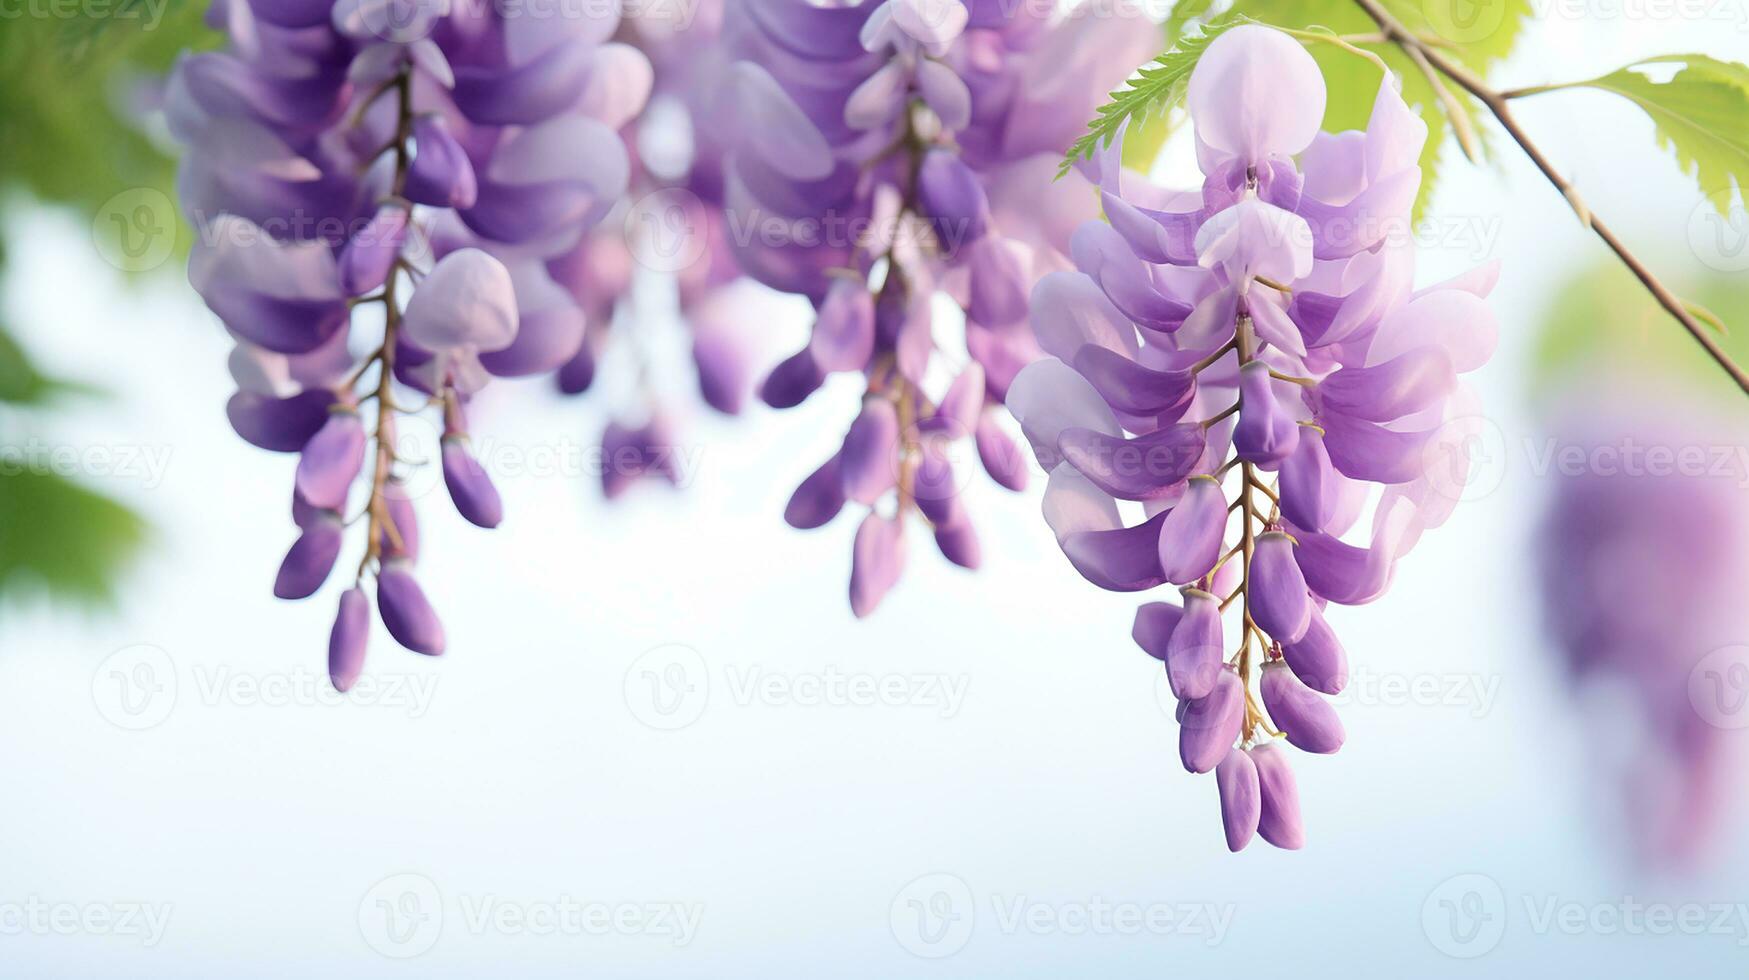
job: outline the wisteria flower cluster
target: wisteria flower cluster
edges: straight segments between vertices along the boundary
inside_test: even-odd
[[[822,7],[802,0],[743,0],[725,38],[734,60],[719,83],[716,118],[728,146],[724,195],[731,241],[749,275],[771,287],[810,298],[818,311],[809,343],[765,378],[760,395],[773,408],[798,406],[835,373],[857,373],[865,380],[862,406],[836,454],[803,481],[788,505],[785,519],[796,528],[822,527],[852,502],[867,509],[855,537],[849,597],[856,616],[868,616],[902,575],[907,517],[921,516],[945,558],[968,569],[980,564],[980,545],[961,498],[953,448],[973,439],[984,468],[997,483],[1018,491],[1027,479],[1024,464],[996,417],[1014,374],[1039,353],[1026,326],[1027,292],[1039,276],[1067,265],[1068,233],[1094,206],[1086,187],[1051,186],[1047,175],[1097,101],[1146,50],[1148,27],[1096,4],[1073,18],[1053,15],[1048,5],[1013,5],[994,0],[891,0]],[[964,316],[963,359],[949,354],[936,297],[949,298]]]
[[[1615,462],[1624,446],[1679,454],[1742,445],[1741,435],[1717,423],[1716,407],[1669,383],[1597,373],[1561,391],[1553,400],[1550,430],[1562,448],[1603,463],[1559,472],[1538,532],[1538,559],[1544,616],[1577,707],[1586,718],[1588,768],[1602,796],[1604,823],[1617,827],[1634,861],[1650,869],[1689,869],[1708,854],[1731,802],[1730,775],[1741,763],[1740,741],[1733,737],[1749,714],[1742,697],[1749,688],[1741,639],[1749,630],[1749,615],[1738,593],[1749,572],[1749,523],[1740,468],[1714,472],[1709,466],[1646,471]]]
[[[1122,171],[1117,143],[1089,164],[1107,218],[1077,228],[1071,248],[1075,269],[1044,276],[1031,295],[1031,323],[1046,355],[1016,376],[1007,397],[1049,479],[1043,511],[1069,561],[1091,583],[1118,592],[1178,586],[1178,598],[1141,605],[1132,632],[1141,648],[1162,662],[1178,707],[1180,760],[1193,773],[1215,772],[1227,844],[1236,852],[1258,835],[1277,847],[1298,849],[1305,841],[1297,785],[1280,739],[1308,753],[1335,753],[1345,730],[1327,698],[1345,688],[1347,656],[1326,618],[1328,604],[1360,605],[1383,595],[1395,565],[1425,530],[1444,523],[1462,490],[1463,448],[1476,407],[1458,379],[1490,355],[1496,330],[1484,301],[1497,272],[1490,266],[1417,292],[1408,217],[1421,178],[1416,162],[1427,132],[1386,76],[1365,132],[1320,133],[1326,92],[1316,63],[1294,38],[1258,25],[1242,25],[1213,39],[1189,79],[1186,99],[1204,182],[1199,190],[1172,193]],[[1365,545],[1342,540],[1371,503],[1373,525]],[[1126,521],[1119,502],[1139,508],[1139,523]]]
[[[166,107],[172,131],[188,148],[178,187],[197,236],[189,279],[237,342],[230,365],[239,389],[227,409],[238,434],[263,449],[298,454],[292,513],[300,533],[278,573],[275,595],[297,600],[317,593],[338,564],[348,527],[365,526],[355,583],[342,596],[329,650],[330,677],[344,691],[360,674],[371,622],[365,579],[374,577],[376,606],[391,637],[409,650],[436,656],[446,648],[443,626],[414,576],[420,531],[405,477],[414,465],[397,440],[397,425],[426,411],[442,418],[441,467],[451,500],[462,518],[489,529],[503,518],[500,497],[470,448],[467,404],[491,379],[548,373],[573,360],[585,341],[586,312],[552,276],[549,263],[569,253],[623,195],[630,167],[617,130],[642,109],[650,90],[651,68],[640,51],[612,42],[619,14],[605,3],[516,6],[376,0],[219,0],[209,16],[230,41],[227,50],[185,55],[170,81]]]

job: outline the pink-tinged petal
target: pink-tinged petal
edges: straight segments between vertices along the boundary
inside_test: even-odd
[[[453,252],[441,259],[416,290],[408,305],[401,325],[408,340],[429,351],[442,352],[464,347],[492,351],[508,347],[516,337],[518,318],[515,287],[509,270],[497,259],[481,250],[469,248]]]
[[[333,412],[327,422],[303,448],[296,473],[297,492],[315,507],[338,510],[344,508],[349,490],[363,467],[368,438],[358,413],[350,408]]]
[[[442,655],[446,644],[444,629],[406,562],[399,560],[386,563],[379,574],[377,596],[381,618],[390,635],[404,647],[414,652],[430,656]]]
[[[1283,644],[1283,658],[1302,683],[1313,690],[1332,695],[1339,694],[1346,685],[1348,674],[1346,652],[1321,613],[1315,606],[1307,632],[1297,641]]]
[[[1088,429],[1116,437],[1120,430],[1111,408],[1086,379],[1065,363],[1054,358],[1043,358],[1022,369],[1009,387],[1006,404],[1021,426],[1042,468],[1051,472],[1061,459],[1057,444],[1065,429]]]
[[[1299,42],[1281,32],[1257,25],[1241,25],[1228,30],[1210,43],[1191,75],[1187,91],[1187,105],[1200,140],[1209,147],[1253,164],[1272,156],[1296,154],[1307,147],[1318,132],[1324,114],[1326,93],[1322,75],[1315,61]]]
[[[1244,685],[1234,670],[1224,667],[1216,667],[1217,677],[1207,697],[1184,702],[1180,723],[1179,747],[1182,765],[1192,773],[1213,772],[1231,751],[1240,736],[1245,714],[1245,698]]]
[[[442,466],[445,483],[451,498],[459,514],[470,523],[483,528],[495,528],[501,523],[503,516],[503,505],[499,494],[485,470],[470,453],[464,437],[446,436],[442,441]]]
[[[1285,735],[1289,743],[1304,751],[1326,755],[1338,751],[1345,740],[1345,730],[1335,710],[1322,696],[1305,686],[1285,662],[1274,661],[1264,664],[1260,686],[1264,706],[1276,727]]]
[[[875,312],[873,296],[863,282],[846,278],[835,278],[819,308],[809,347],[815,362],[822,370],[830,372],[860,370],[866,366],[873,351],[875,339]]]
[[[284,559],[276,577],[274,593],[277,598],[288,600],[304,599],[318,591],[333,569],[343,542],[344,528],[337,513],[324,510],[307,525]]]
[[[378,532],[378,546],[384,560],[401,559],[410,564],[416,562],[419,555],[420,529],[415,508],[407,487],[399,478],[391,478],[384,491],[387,519]]]
[[[1247,751],[1258,772],[1261,803],[1258,831],[1264,840],[1277,847],[1288,850],[1297,850],[1305,845],[1305,833],[1296,781],[1289,765],[1285,751],[1278,743],[1270,742],[1253,747]]]
[[[1309,627],[1314,606],[1303,574],[1295,558],[1294,540],[1284,533],[1273,531],[1262,534],[1257,540],[1250,567],[1250,582],[1248,588],[1248,607],[1255,623],[1278,642],[1289,643],[1301,639]]]
[[[1498,330],[1495,316],[1486,303],[1474,294],[1456,288],[1422,294],[1385,317],[1367,354],[1367,365],[1379,365],[1418,347],[1435,346],[1445,351],[1458,374],[1473,371],[1487,362],[1496,347]]]
[[[871,511],[858,528],[853,547],[853,563],[850,584],[850,599],[853,613],[858,619],[871,615],[901,576],[905,561],[905,541],[901,524]]]
[[[1079,272],[1057,271],[1046,275],[1034,286],[1031,299],[1031,325],[1041,347],[1045,352],[1065,362],[1072,360],[1083,345],[1092,344],[1110,349],[1133,360],[1137,355],[1139,344],[1135,328],[1117,308],[1093,279]],[[1227,326],[1230,333],[1233,319],[1229,316]]]
[[[1251,361],[1240,369],[1240,403],[1239,420],[1234,430],[1233,441],[1237,456],[1249,462],[1271,467],[1290,457],[1299,444],[1301,426],[1278,401],[1269,367],[1261,361]]]
[[[1180,590],[1183,598],[1183,612],[1168,638],[1164,659],[1170,687],[1175,697],[1182,701],[1205,698],[1215,689],[1223,671],[1225,656],[1219,599],[1206,591],[1186,586]]]
[[[832,173],[834,165],[831,149],[820,132],[765,68],[744,60],[731,67],[727,82],[737,117],[749,140],[749,149],[775,170],[795,180],[810,181],[822,180]]]
[[[362,589],[355,586],[342,594],[336,619],[331,630],[328,655],[328,667],[331,684],[342,693],[349,691],[361,673],[367,650],[370,628],[370,603]]]
[[[1183,616],[1183,608],[1164,602],[1151,602],[1138,607],[1132,629],[1132,637],[1139,647],[1150,656],[1165,663],[1171,635]]]
[[[974,571],[981,566],[981,546],[975,530],[969,521],[962,521],[949,526],[938,526],[933,535],[943,556],[956,565]]]
[[[1314,427],[1302,426],[1297,447],[1291,455],[1283,461],[1279,470],[1281,507],[1283,515],[1297,527],[1311,531],[1324,531],[1334,515],[1336,496],[1333,486],[1335,477],[1330,459],[1324,447],[1322,431]]]
[[[1128,592],[1147,590],[1165,583],[1159,565],[1157,542],[1163,513],[1135,527],[1083,531],[1060,537],[1060,546],[1077,571],[1098,587],[1112,591]]]
[[[896,485],[900,431],[896,408],[891,400],[883,397],[872,397],[865,400],[862,410],[845,437],[840,455],[840,470],[844,492],[848,499],[871,505],[883,494]]]
[[[1256,835],[1261,815],[1261,793],[1257,769],[1249,754],[1234,746],[1215,770],[1226,844],[1231,852],[1236,853],[1244,849]]]
[[[654,83],[654,70],[647,55],[629,44],[612,43],[596,48],[585,85],[576,103],[576,109],[613,129],[620,129],[639,115],[648,103]]]
[[[1377,181],[1411,169],[1417,169],[1428,132],[1426,122],[1403,101],[1400,92],[1401,80],[1393,73],[1387,73],[1381,80],[1365,134],[1364,166],[1368,181]]]
[[[975,440],[980,461],[988,475],[1001,486],[1016,492],[1024,490],[1028,483],[1028,473],[1025,460],[1018,446],[1002,429],[996,420],[994,412],[985,412],[978,421],[975,432]]]
[[[1179,423],[1128,440],[1087,428],[1068,428],[1058,434],[1058,448],[1060,455],[1103,491],[1121,499],[1136,500],[1158,499],[1176,494],[1201,459],[1206,445],[1205,431],[1198,423]]]
[[[1218,481],[1208,476],[1191,477],[1181,500],[1166,515],[1158,545],[1161,566],[1168,582],[1181,585],[1199,580],[1213,568],[1220,555],[1228,516],[1227,503]]]
[[[1425,295],[1445,290],[1456,290],[1469,293],[1485,300],[1498,282],[1503,263],[1498,259],[1493,259],[1449,279],[1415,292],[1412,298],[1418,299]]]

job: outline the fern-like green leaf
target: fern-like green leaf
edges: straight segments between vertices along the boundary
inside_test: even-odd
[[[1123,87],[1111,93],[1109,102],[1099,107],[1085,134],[1070,147],[1059,169],[1059,177],[1066,175],[1078,160],[1089,159],[1101,148],[1109,146],[1126,122],[1140,123],[1157,114],[1164,114],[1183,100],[1190,73],[1212,40],[1238,20],[1220,20],[1176,38],[1170,49],[1142,68]]]

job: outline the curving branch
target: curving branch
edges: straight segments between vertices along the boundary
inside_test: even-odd
[[[1745,393],[1749,395],[1749,374],[1726,353],[1679,297],[1672,293],[1582,202],[1575,188],[1553,165],[1517,123],[1508,102],[1521,92],[1504,92],[1491,88],[1487,83],[1410,31],[1376,0],[1354,0],[1379,27],[1387,42],[1394,44],[1419,65],[1426,65],[1453,81],[1487,107],[1508,134],[1556,189],[1562,193],[1581,220],[1601,239],[1659,303],[1677,321]],[[1463,113],[1452,113],[1455,120]]]

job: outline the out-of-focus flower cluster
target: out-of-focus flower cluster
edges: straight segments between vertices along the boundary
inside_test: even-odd
[[[836,372],[857,373],[865,380],[863,406],[836,453],[800,485],[785,514],[798,529],[822,526],[853,502],[866,510],[855,540],[849,598],[857,616],[870,614],[903,573],[906,519],[920,515],[946,558],[968,568],[980,563],[980,544],[962,502],[954,453],[974,442],[984,467],[1000,485],[1020,489],[1025,465],[997,422],[998,408],[1018,370],[1038,354],[1026,323],[1026,293],[1040,276],[1066,266],[1070,232],[1097,204],[1083,180],[1051,183],[1051,171],[1100,98],[1149,52],[1152,30],[1146,23],[1095,3],[1065,14],[1041,5],[979,0],[887,0],[826,7],[801,0],[743,0],[732,8],[725,39],[733,61],[717,78],[708,115],[727,150],[723,192],[728,239],[750,276],[776,289],[806,296],[818,310],[811,341],[766,377],[760,395],[775,408],[798,406]],[[950,300],[964,316],[963,341],[939,320],[938,296]]]
[[[1107,220],[1083,223],[1070,242],[1074,269],[1046,275],[1032,292],[1031,324],[1046,355],[1015,377],[1007,397],[1049,479],[1043,510],[1064,552],[1083,577],[1105,589],[1133,592],[1178,585],[1179,599],[1142,605],[1132,631],[1142,649],[1162,661],[1179,710],[1181,763],[1191,772],[1216,772],[1228,846],[1238,851],[1257,834],[1278,847],[1300,848],[1304,835],[1295,780],[1278,737],[1306,752],[1335,752],[1345,732],[1328,700],[1347,683],[1346,654],[1325,618],[1327,603],[1361,604],[1383,595],[1396,563],[1426,530],[1444,523],[1461,493],[1476,408],[1458,376],[1484,364],[1495,342],[1494,321],[1484,301],[1498,270],[1490,267],[1417,291],[1408,225],[1426,130],[1386,77],[1366,131],[1321,133],[1326,89],[1316,64],[1295,39],[1258,25],[1232,27],[1210,43],[1189,79],[1187,98],[1204,184],[1194,191],[1168,192],[1121,170],[1121,139],[1089,164]],[[1371,530],[1361,545],[1342,540],[1371,506]]]
[[[630,164],[617,131],[643,110],[652,82],[648,59],[631,46],[610,42],[620,20],[612,3],[499,6],[392,0],[219,0],[209,17],[230,41],[225,50],[185,55],[170,81],[166,102],[171,131],[188,147],[178,186],[197,237],[190,280],[237,342],[230,366],[239,388],[227,410],[238,433],[262,449],[299,454],[292,514],[301,533],[281,568],[274,592],[288,600],[311,596],[329,578],[353,522],[366,525],[356,585],[344,593],[330,645],[330,677],[343,691],[359,676],[370,629],[365,579],[373,574],[381,620],[401,646],[434,656],[446,647],[442,626],[413,576],[419,538],[415,509],[401,479],[412,464],[398,453],[397,423],[426,411],[442,417],[442,471],[457,512],[483,528],[500,523],[502,503],[469,447],[467,404],[491,379],[548,373],[573,360],[584,343],[587,313],[553,273],[625,192]]]

